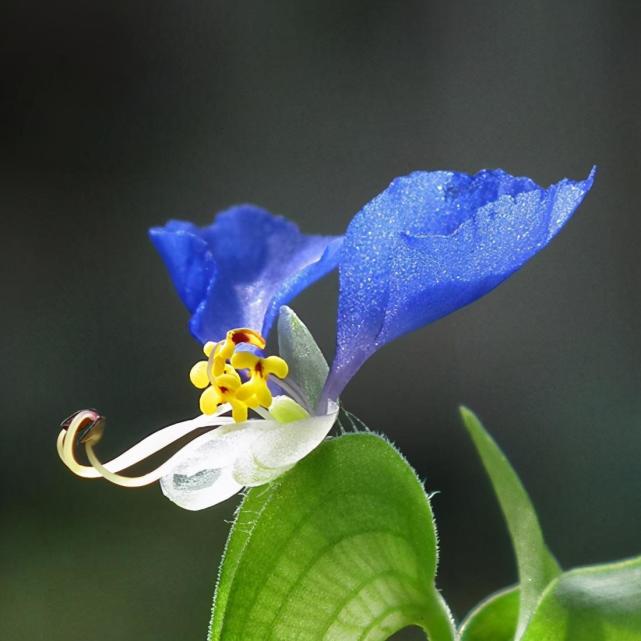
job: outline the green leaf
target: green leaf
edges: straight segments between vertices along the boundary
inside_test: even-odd
[[[523,641],[641,641],[641,557],[608,565],[585,567],[561,574],[556,562],[545,546],[536,515],[529,499],[518,478],[505,457],[474,415],[462,407],[463,418],[493,485],[510,530],[519,569],[520,589],[501,593],[480,604],[469,616],[461,629],[460,641],[508,641],[513,638]],[[521,592],[516,626],[516,599]],[[512,627],[511,636],[508,621]]]
[[[429,634],[430,641],[452,641],[455,634],[449,612],[434,585],[437,562],[437,541],[429,499],[411,467],[386,440],[370,433],[355,433],[328,440],[290,471],[268,486],[251,489],[243,501],[228,540],[215,595],[209,639],[213,641],[282,641],[292,639],[299,641],[384,640],[403,627],[417,624]]]
[[[315,408],[328,375],[329,367],[320,349],[309,331],[293,310],[286,306],[281,306],[278,321],[278,330],[279,352],[288,364],[289,368],[289,378],[294,381],[302,394],[310,410]]]
[[[460,641],[513,641],[516,630],[519,610],[519,588],[512,587],[492,595],[478,605],[468,616],[461,626],[460,631]]]
[[[513,545],[517,563],[520,586],[520,598],[518,622],[515,639],[520,639],[541,595],[550,582],[559,575],[560,569],[555,559],[546,547],[535,510],[521,482],[505,456],[483,427],[477,417],[468,408],[460,408],[463,420],[477,450],[494,489],[506,521]]]
[[[551,584],[545,592],[538,607],[523,636],[523,641],[641,641],[641,557],[607,565],[576,569],[565,573]]]

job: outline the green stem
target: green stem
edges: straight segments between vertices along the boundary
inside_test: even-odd
[[[456,630],[452,616],[447,605],[439,592],[434,588],[432,596],[428,601],[428,607],[425,612],[424,621],[420,624],[430,641],[455,641],[456,637]]]

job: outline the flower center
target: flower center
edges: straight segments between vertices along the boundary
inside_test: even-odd
[[[282,380],[288,376],[288,364],[278,356],[261,357],[249,351],[236,351],[239,345],[250,345],[262,350],[266,347],[266,341],[258,332],[247,328],[239,328],[228,331],[225,339],[217,343],[209,342],[205,344],[203,350],[208,359],[197,362],[190,371],[190,379],[193,385],[199,389],[203,389],[200,399],[200,408],[203,414],[210,415],[216,413],[220,405],[227,404],[231,405],[233,421],[242,422],[247,420],[249,409],[269,408],[272,403],[272,394],[268,386],[268,380],[271,374]]]

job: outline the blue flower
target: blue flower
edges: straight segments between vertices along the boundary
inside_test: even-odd
[[[349,380],[369,356],[393,339],[434,321],[472,302],[492,290],[548,244],[574,212],[592,186],[595,169],[582,181],[562,180],[545,190],[528,178],[514,177],[501,170],[484,170],[474,175],[446,171],[418,172],[394,180],[387,189],[363,207],[349,225],[341,251],[339,264],[340,282],[336,356],[324,392],[325,398],[336,399]]]
[[[342,238],[330,236],[311,236],[302,234],[294,223],[252,205],[240,205],[219,213],[211,225],[200,228],[188,222],[171,221],[164,226],[150,229],[150,238],[163,259],[179,295],[191,314],[190,327],[192,334],[202,343],[222,340],[230,328],[251,327],[267,336],[280,307],[288,302],[304,289],[336,267]]]
[[[571,216],[592,186],[594,169],[584,181],[563,180],[544,190],[528,178],[516,178],[500,170],[485,170],[471,176],[452,172],[417,172],[395,180],[355,216],[343,237],[304,236],[293,223],[250,205],[236,207],[219,215],[211,226],[201,229],[189,223],[174,221],[150,233],[191,316],[191,331],[202,343],[206,360],[198,361],[189,374],[193,384],[201,390],[201,416],[163,428],[104,465],[92,450],[104,431],[104,418],[93,410],[81,411],[62,423],[57,443],[59,456],[74,473],[89,478],[101,477],[131,488],[159,481],[165,495],[186,509],[202,509],[226,499],[247,486],[262,485],[283,474],[322,442],[338,418],[338,396],[359,367],[377,350],[394,339],[463,307],[492,290],[549,243]],[[331,370],[307,329],[290,309],[281,306],[338,264],[340,273],[336,355]],[[194,438],[159,467],[137,478],[117,473],[204,428],[210,430]],[[249,344],[262,351],[266,336],[279,309],[279,345],[286,360],[273,355],[265,358],[241,349]],[[79,435],[92,466],[84,465],[75,457]],[[277,377],[277,397],[269,388],[271,374]],[[249,418],[249,410],[261,418]]]

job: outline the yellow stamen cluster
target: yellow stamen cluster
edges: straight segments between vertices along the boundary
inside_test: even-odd
[[[232,417],[237,423],[247,420],[248,410],[260,407],[269,408],[272,402],[272,395],[266,383],[271,374],[283,380],[288,374],[288,365],[281,357],[273,356],[263,358],[246,351],[236,352],[236,347],[240,344],[249,344],[263,350],[266,344],[265,339],[256,331],[245,328],[229,330],[224,341],[217,343],[209,342],[205,344],[203,350],[207,360],[197,362],[190,371],[190,379],[193,385],[199,389],[203,389],[200,399],[200,408],[203,414],[214,414],[220,404],[229,404],[232,409]],[[240,376],[239,370],[247,370],[245,382]]]

